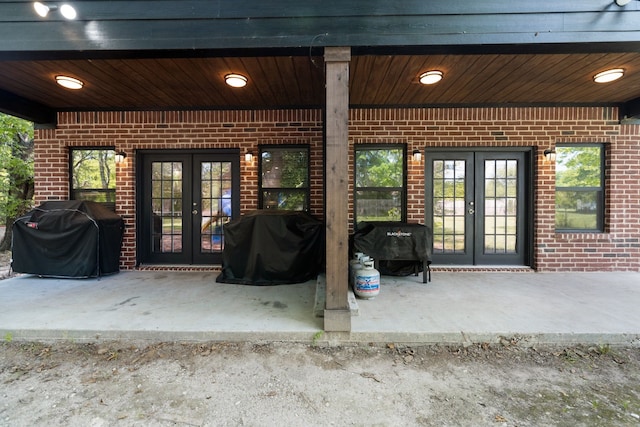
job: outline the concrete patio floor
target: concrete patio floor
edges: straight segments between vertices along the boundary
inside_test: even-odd
[[[23,275],[0,281],[0,333],[2,338],[17,340],[63,340],[86,341],[109,340],[186,341],[276,341],[317,342],[333,344],[373,343],[442,344],[495,343],[503,339],[514,340],[524,345],[549,344],[599,344],[640,346],[640,273],[571,273],[433,272],[431,283],[423,284],[420,276],[398,277],[382,276],[380,294],[373,300],[353,300],[351,333],[322,333],[323,319],[315,314],[322,311],[322,279],[295,285],[253,286],[216,283],[216,273],[175,271],[125,271],[96,279],[60,279]]]

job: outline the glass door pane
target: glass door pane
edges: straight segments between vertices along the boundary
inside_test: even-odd
[[[151,201],[152,207],[151,212],[152,218],[149,219],[153,225],[151,236],[153,253],[181,253],[183,249],[183,219],[182,215],[183,205],[183,163],[178,161],[153,161],[151,165]]]
[[[473,245],[474,179],[474,172],[473,153],[461,152],[457,153],[449,152],[428,152],[425,158],[426,188],[425,212],[427,216],[427,224],[432,227],[433,237],[432,260],[434,264],[471,264],[473,260]]]
[[[516,253],[517,231],[518,184],[518,160],[498,159],[493,160],[485,160],[484,165],[485,174],[484,179],[485,192],[484,199],[484,221],[483,252],[489,254]]]
[[[465,184],[466,164],[465,160],[434,160],[433,165],[433,214],[434,252],[445,253],[463,253],[465,249]]]
[[[525,154],[521,152],[478,152],[476,156],[476,175],[477,189],[478,211],[476,215],[476,235],[479,236],[475,250],[475,263],[482,265],[523,265],[527,264],[526,253],[527,242],[526,227],[527,210],[525,206],[527,202],[525,195]]]
[[[208,253],[221,252],[224,246],[223,225],[231,220],[233,214],[232,199],[232,164],[229,162],[204,161],[200,163],[201,167],[201,183],[200,202],[202,217],[202,221],[200,239],[200,249],[201,253]]]
[[[193,193],[191,217],[194,225],[192,229],[193,252],[192,263],[205,265],[221,263],[223,250],[225,242],[223,226],[233,219],[239,217],[240,211],[240,176],[239,165],[240,155],[236,152],[228,153],[213,152],[204,154],[194,154],[193,159]]]

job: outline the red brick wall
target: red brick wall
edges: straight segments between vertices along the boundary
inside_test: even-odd
[[[409,154],[416,148],[423,152],[430,147],[534,147],[536,152],[534,168],[535,172],[534,195],[534,267],[539,271],[640,271],[640,125],[619,125],[617,108],[585,107],[561,107],[555,108],[483,108],[365,109],[351,111],[350,138],[353,143],[405,143]],[[543,160],[542,151],[559,143],[577,143],[582,142],[607,143],[606,195],[606,227],[604,233],[555,233],[555,166]],[[408,221],[424,222],[424,189],[423,164],[419,165],[408,159]]]
[[[310,144],[312,200],[310,206],[311,214],[322,218],[323,195],[322,142],[321,111],[316,110],[279,110],[274,111],[101,112],[59,113],[57,129],[51,130],[41,130],[37,132],[35,154],[36,203],[51,199],[65,199],[69,197],[68,155],[70,147],[85,147],[112,146],[127,153],[126,162],[117,166],[116,211],[125,218],[126,228],[121,263],[123,269],[132,268],[136,263],[135,194],[135,151],[154,149],[188,149],[239,148],[241,155],[241,212],[257,209],[258,197],[257,158],[248,165],[244,160],[244,152],[251,150],[257,156],[258,144]]]
[[[534,196],[534,267],[539,271],[640,271],[640,125],[619,125],[616,108],[604,107],[543,108],[456,108],[356,109],[351,111],[350,128],[350,165],[353,165],[353,144],[374,143],[402,143],[407,145],[407,153],[431,147],[532,147],[536,150]],[[311,144],[311,212],[320,218],[323,213],[322,113],[318,110],[278,110],[271,111],[117,112],[59,113],[57,129],[38,131],[36,135],[36,202],[68,198],[68,147],[111,146],[128,154],[126,162],[117,168],[117,209],[127,222],[124,250],[121,262],[123,268],[132,268],[135,262],[135,149],[179,149],[238,148],[243,155],[248,149],[257,154],[258,144]],[[557,143],[600,142],[607,144],[607,184],[606,229],[604,233],[584,233],[556,234],[554,228],[554,166],[542,160],[541,152]],[[416,163],[408,156],[408,221],[424,223],[424,161]],[[257,161],[247,165],[241,158],[241,208],[242,212],[257,208]],[[349,194],[352,199],[353,181],[349,180]]]

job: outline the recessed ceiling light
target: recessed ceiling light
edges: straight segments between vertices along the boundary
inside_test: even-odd
[[[61,75],[59,75],[54,78],[59,85],[69,89],[77,90],[82,88],[85,83],[80,80],[72,77]]]
[[[240,74],[229,74],[225,76],[225,80],[226,84],[232,87],[236,88],[240,88],[246,86],[248,81],[247,77],[244,76]]]
[[[593,77],[594,82],[599,83],[606,83],[614,81],[620,79],[624,74],[624,69],[620,68],[615,68],[617,69],[612,69],[601,72],[597,74]]]
[[[443,76],[443,72],[441,71],[436,70],[432,70],[423,73],[419,76],[419,80],[421,84],[427,85],[434,84],[442,80]]]

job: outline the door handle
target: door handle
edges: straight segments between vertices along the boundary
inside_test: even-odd
[[[191,213],[194,215],[198,214],[198,210],[197,209],[193,209]]]
[[[469,208],[468,211],[469,214],[471,215],[475,214],[475,209],[471,208]]]

